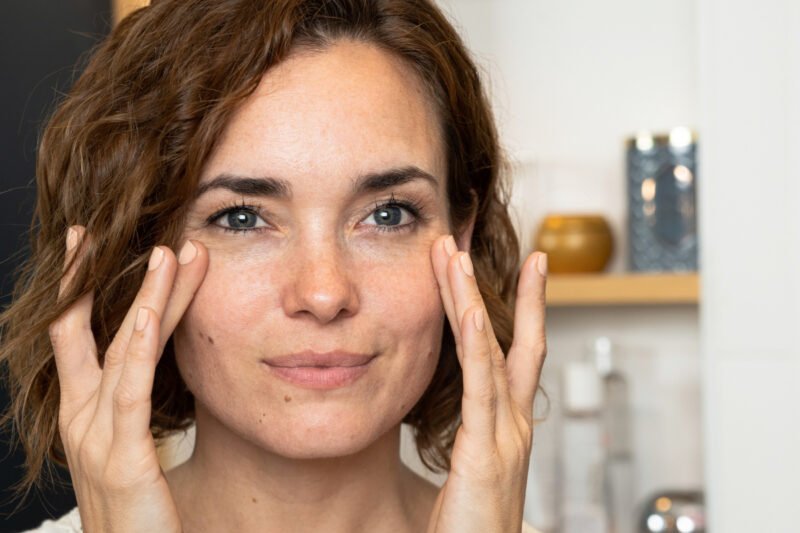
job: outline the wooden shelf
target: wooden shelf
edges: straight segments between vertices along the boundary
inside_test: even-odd
[[[699,304],[699,275],[695,273],[632,273],[630,274],[578,274],[574,275],[554,274],[549,277],[547,283],[547,302],[549,307],[590,306]]]
[[[149,4],[150,0],[112,0],[112,4],[113,20],[115,24],[134,10]]]

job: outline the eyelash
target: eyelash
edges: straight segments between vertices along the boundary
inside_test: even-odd
[[[381,202],[376,202],[374,209],[370,212],[370,216],[376,211],[383,208],[396,207],[402,208],[408,211],[412,215],[413,220],[406,224],[394,226],[388,226],[374,225],[375,231],[388,232],[408,231],[413,229],[421,222],[425,220],[423,213],[423,207],[421,203],[413,199],[403,200],[397,200],[392,193],[390,198]],[[237,203],[224,205],[213,214],[207,218],[206,222],[210,225],[214,225],[226,232],[233,233],[242,233],[255,232],[259,233],[270,228],[265,227],[255,228],[235,228],[223,227],[215,224],[217,220],[233,212],[242,211],[261,216],[262,209],[261,206],[243,203]]]

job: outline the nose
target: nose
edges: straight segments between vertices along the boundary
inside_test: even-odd
[[[359,303],[356,288],[353,283],[354,273],[349,271],[341,252],[336,246],[315,247],[313,251],[309,250],[310,246],[300,245],[294,256],[282,300],[284,311],[288,317],[313,316],[319,323],[327,323],[339,316],[352,316],[357,312]]]

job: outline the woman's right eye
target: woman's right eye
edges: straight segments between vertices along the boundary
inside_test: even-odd
[[[242,206],[225,210],[212,218],[212,222],[226,231],[239,233],[240,232],[261,231],[268,227],[255,209],[247,206]],[[261,221],[261,225],[257,224]]]

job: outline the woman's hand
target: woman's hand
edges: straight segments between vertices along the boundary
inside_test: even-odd
[[[154,247],[144,281],[120,328],[106,352],[103,367],[99,366],[96,343],[91,327],[93,292],[84,294],[50,326],[50,337],[54,350],[60,386],[59,431],[65,450],[84,529],[88,532],[180,532],[181,528],[178,512],[159,464],[154,441],[150,431],[151,399],[155,368],[166,343],[191,301],[205,274],[208,263],[208,251],[196,241],[187,241],[178,260],[170,249],[164,246]],[[62,279],[59,294],[61,300],[71,283],[88,240],[83,227],[73,226],[67,240],[67,265],[74,254],[79,256]]]
[[[545,307],[546,255],[539,253],[530,254],[522,268],[517,293],[513,343],[506,358],[495,336],[474,276],[474,270],[468,253],[458,251],[451,235],[436,239],[432,248],[432,262],[446,313],[453,332],[463,376],[462,423],[457,432],[451,458],[451,469],[435,503],[427,533],[519,533],[521,529],[527,475],[533,435],[533,400],[546,354]]]

